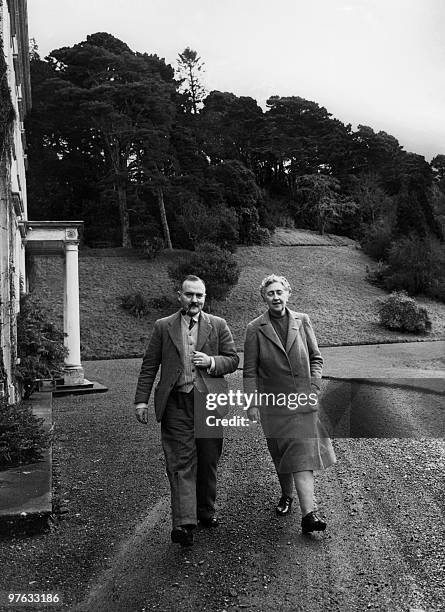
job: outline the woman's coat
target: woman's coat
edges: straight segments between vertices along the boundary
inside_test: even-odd
[[[273,458],[279,472],[291,472],[309,469],[322,469],[335,462],[335,455],[329,438],[318,417],[318,395],[321,385],[323,361],[308,314],[288,310],[289,318],[286,347],[284,348],[274,329],[268,311],[248,324],[244,348],[244,366],[243,377],[245,393],[256,393],[260,400],[256,405],[260,409],[262,426]],[[276,398],[281,394],[293,399],[298,398],[296,405],[288,402],[277,405]]]

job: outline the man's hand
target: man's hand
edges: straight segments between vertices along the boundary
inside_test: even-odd
[[[140,403],[142,404],[136,404],[135,409],[135,415],[138,421],[143,424],[147,424],[148,422],[148,404],[144,404]]]
[[[211,364],[211,361],[210,356],[202,352],[196,351],[193,352],[192,362],[194,365],[200,368],[209,368]]]
[[[258,407],[250,407],[247,411],[247,415],[250,421],[256,422],[260,423],[261,421],[260,415],[260,411]]]

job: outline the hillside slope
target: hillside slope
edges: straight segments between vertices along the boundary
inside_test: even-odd
[[[264,275],[274,272],[285,275],[294,289],[288,305],[295,310],[307,312],[310,316],[321,345],[445,338],[445,305],[428,299],[417,300],[428,308],[433,324],[432,333],[427,336],[416,336],[391,332],[379,326],[374,301],[386,293],[365,281],[366,266],[373,262],[355,246],[271,246],[239,247],[236,256],[242,269],[240,280],[225,302],[219,303],[213,312],[226,318],[233,332],[237,347],[242,348],[245,328],[248,322],[265,310],[257,289]],[[116,249],[89,250],[83,249],[79,257],[82,359],[89,359],[137,356],[142,354],[155,320],[174,311],[177,305],[173,286],[167,275],[167,266],[179,253],[163,253],[154,262],[143,259],[127,251]],[[63,302],[63,259],[42,257],[35,263],[36,293],[43,299],[57,321],[62,322]],[[138,319],[120,307],[121,296],[139,291],[149,300],[157,299],[164,302],[161,308],[152,308],[148,316]]]

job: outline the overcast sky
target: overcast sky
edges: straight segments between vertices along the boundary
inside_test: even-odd
[[[204,84],[209,91],[215,89],[253,97],[264,109],[266,100],[270,95],[299,96],[315,101],[345,123],[370,125],[375,131],[383,130],[395,136],[406,150],[422,154],[429,160],[438,153],[445,153],[445,0],[76,0],[28,0],[29,34],[36,39],[42,57],[60,46],[70,46],[85,39],[87,34],[105,30],[127,43],[134,50],[155,53],[176,67],[177,54],[187,46],[197,50],[205,63]]]

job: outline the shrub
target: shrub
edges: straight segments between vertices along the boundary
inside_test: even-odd
[[[262,245],[266,245],[270,244],[271,240],[271,233],[269,229],[262,227],[258,225],[251,233],[251,240],[252,240],[251,244]]]
[[[35,462],[41,459],[43,450],[49,446],[50,438],[50,434],[43,429],[43,420],[36,417],[29,406],[25,404],[9,405],[2,399],[0,402],[0,466],[4,466]]]
[[[378,299],[378,308],[381,324],[388,329],[397,329],[403,331],[425,333],[431,329],[431,323],[427,311],[424,307],[420,307],[413,298],[408,297],[405,291],[395,292],[385,298]]]
[[[164,248],[164,242],[161,237],[155,236],[151,237],[153,238],[145,239],[143,242],[141,250],[146,257],[151,260],[155,258]]]
[[[412,235],[400,239],[392,244],[388,254],[388,272],[385,278],[385,287],[389,290],[405,290],[412,295],[423,293],[430,295],[440,295],[445,285],[445,247],[436,240],[429,238],[422,238]]]
[[[250,208],[243,207],[238,214],[239,222],[239,236],[240,242],[247,245],[262,244],[268,244],[270,241],[270,233],[268,229],[259,225],[259,214],[256,208]]]
[[[150,308],[157,310],[171,309],[173,307],[177,306],[177,299],[171,296],[162,295],[159,297],[153,298],[147,301]]]
[[[440,301],[445,302],[445,277],[443,276],[441,277],[432,279],[431,285],[428,291],[428,295],[432,298]]]
[[[205,242],[216,244],[222,248],[234,251],[239,238],[238,229],[238,218],[235,212],[222,204],[209,208],[195,198],[191,198],[176,207],[175,214],[170,225],[170,229],[172,241],[176,248],[182,248],[196,250],[199,244]]]
[[[187,275],[191,274],[199,276],[205,283],[207,296],[210,301],[215,300],[221,300],[226,297],[232,287],[236,285],[240,274],[240,270],[235,258],[230,252],[210,243],[203,243],[198,246],[197,250],[175,264],[169,266],[168,273],[171,279],[179,285]]]
[[[366,266],[366,279],[369,283],[379,287],[384,287],[385,283],[385,276],[388,270],[388,266],[380,260],[373,267]]]
[[[145,222],[140,222],[130,227],[130,236],[133,248],[144,251],[144,241],[151,241],[154,239],[162,241],[162,232],[161,227],[158,221],[152,218],[148,218],[143,221]]]
[[[364,252],[374,259],[379,260],[386,260],[391,246],[391,229],[388,224],[378,223],[380,224],[368,226],[364,228],[360,242]]]
[[[139,293],[134,293],[128,294],[122,297],[121,302],[121,306],[125,309],[129,311],[132,315],[139,318],[144,316],[148,314],[149,310],[149,305],[147,301],[143,295]]]
[[[49,316],[39,301],[31,294],[21,295],[20,304],[20,310],[17,320],[17,354],[19,362],[15,369],[16,379],[22,383],[25,398],[29,397],[36,387],[36,379],[51,378],[62,375],[64,359],[68,352],[64,344],[64,334],[49,320]]]

